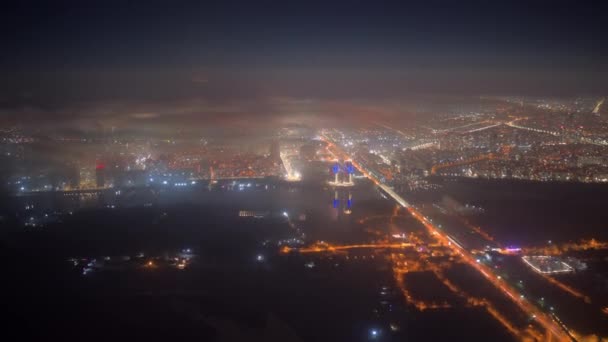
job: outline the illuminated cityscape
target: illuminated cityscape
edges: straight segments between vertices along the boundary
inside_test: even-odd
[[[608,341],[608,104],[608,51],[604,42],[606,6],[509,4],[350,4],[346,6],[309,3],[289,8],[279,6],[184,3],[182,8],[154,2],[137,5],[94,2],[90,4],[16,4],[3,10],[3,24],[19,32],[5,34],[7,56],[0,63],[6,76],[0,83],[0,240],[9,334],[23,340],[344,341]]]

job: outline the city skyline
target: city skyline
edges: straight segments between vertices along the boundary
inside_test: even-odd
[[[1,5],[0,110],[0,273],[4,290],[7,333],[21,340],[102,341],[334,341],[357,342],[437,341],[608,341],[608,165],[608,58],[606,5],[568,1],[538,2],[440,2],[430,1],[268,2],[23,1]]]

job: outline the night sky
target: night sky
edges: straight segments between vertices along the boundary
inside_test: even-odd
[[[479,95],[568,96],[605,95],[608,84],[607,5],[592,5],[577,1],[549,2],[534,5],[510,2],[502,5],[489,1],[475,3],[407,2],[352,1],[329,4],[311,1],[289,2],[211,2],[135,1],[107,1],[43,2],[19,1],[2,7],[0,18],[2,41],[0,95],[0,115],[8,122],[12,120],[61,122],[110,121],[116,123],[157,119],[211,122],[223,119],[247,120],[254,116],[292,115],[294,120],[306,112],[332,115],[362,103],[378,105],[424,95],[474,96]]]

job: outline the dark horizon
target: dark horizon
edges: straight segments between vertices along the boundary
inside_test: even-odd
[[[280,99],[300,103],[304,101],[348,103],[355,106],[362,102],[381,108],[392,102],[406,102],[419,97],[467,97],[484,95],[569,97],[606,95],[608,84],[608,48],[603,41],[606,31],[606,6],[555,2],[549,5],[460,3],[456,4],[424,3],[347,3],[330,5],[312,2],[299,5],[290,4],[186,3],[179,6],[160,1],[135,4],[59,2],[32,5],[31,1],[3,6],[1,25],[4,44],[0,67],[5,76],[0,83],[0,114],[9,122],[76,122],[82,119],[104,120],[149,112],[151,107],[187,108],[194,119],[184,120],[170,110],[159,113],[181,124],[231,117],[228,123],[251,118],[274,118],[277,113],[298,116],[310,108],[287,112]],[[329,117],[337,115],[325,109],[320,116]]]

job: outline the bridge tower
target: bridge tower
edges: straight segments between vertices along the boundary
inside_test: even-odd
[[[354,167],[352,163],[352,161],[346,161],[346,169],[348,176],[348,182],[349,184],[353,184],[353,181]]]
[[[339,163],[336,161],[332,168],[332,172],[334,173],[335,179],[334,183],[337,184],[339,183],[339,179],[340,167]]]

